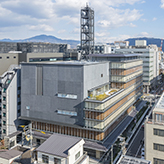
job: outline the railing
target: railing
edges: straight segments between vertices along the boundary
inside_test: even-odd
[[[87,153],[88,152],[84,152],[84,154],[73,164],[81,164],[88,158]]]
[[[158,120],[152,119],[148,119],[147,118],[146,123],[150,124],[163,125],[164,127],[164,120]]]

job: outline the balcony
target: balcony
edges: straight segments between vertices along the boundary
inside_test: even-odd
[[[89,155],[88,157],[87,152],[83,152],[85,153],[73,164],[82,164],[89,163]],[[87,163],[87,161],[88,161],[88,162]]]

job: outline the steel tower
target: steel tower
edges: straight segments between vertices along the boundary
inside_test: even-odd
[[[93,11],[90,7],[89,8],[87,4],[86,7],[82,8],[81,11],[81,44],[82,58],[88,58],[86,57],[90,54],[93,54],[94,52],[94,9]]]

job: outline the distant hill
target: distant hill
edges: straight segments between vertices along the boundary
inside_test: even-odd
[[[159,48],[161,45],[161,39],[159,38],[150,38],[145,37],[141,38],[130,38],[125,40],[125,41],[129,41],[129,45],[135,45],[135,40],[146,40],[147,41],[147,45],[152,44],[156,44]],[[164,52],[164,43],[163,41],[162,49]]]
[[[54,36],[48,35],[38,35],[30,38],[29,38],[21,40],[12,40],[8,38],[7,38],[0,40],[0,41],[9,42],[42,42],[57,43],[70,44],[71,46],[71,48],[76,48],[77,44],[78,44],[81,42],[77,40],[65,40],[58,38]],[[142,38],[130,38],[125,40],[128,41],[129,41],[129,45],[135,45],[135,40],[145,40],[147,41],[147,45],[150,44],[156,44],[159,48],[161,44],[161,39],[159,38],[150,38],[144,37]],[[162,49],[164,52],[164,41],[163,43]]]
[[[0,41],[9,42],[44,42],[55,43],[70,44],[71,46],[71,48],[76,48],[77,44],[81,43],[80,42],[76,40],[63,40],[59,38],[49,35],[50,36],[46,35],[39,35],[37,36],[36,36],[29,38],[21,40],[17,40],[5,39],[7,38],[0,40]]]

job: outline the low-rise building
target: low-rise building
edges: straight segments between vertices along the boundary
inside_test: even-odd
[[[9,164],[13,163],[14,160],[17,159],[21,158],[21,156],[23,152],[17,151],[19,150],[12,149],[11,150],[7,150],[5,151],[4,149],[4,152],[0,152],[0,164]]]
[[[59,164],[89,164],[89,158],[86,153],[83,152],[83,147],[84,141],[83,139],[70,136],[60,135],[62,134],[55,134],[55,133],[52,135],[43,143],[36,149],[37,153],[37,162],[40,163]]]

